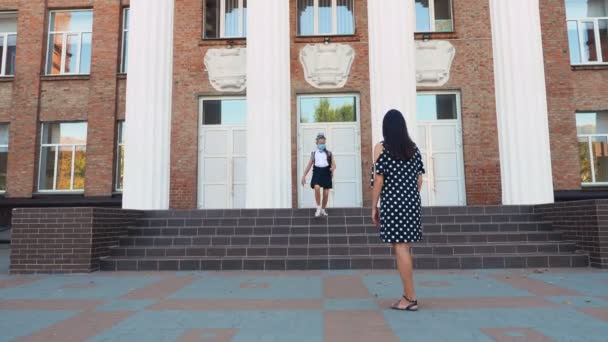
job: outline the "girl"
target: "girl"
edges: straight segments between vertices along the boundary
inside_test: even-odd
[[[315,213],[315,217],[324,216],[328,216],[326,210],[328,199],[329,190],[332,189],[332,181],[333,173],[336,167],[335,161],[331,152],[326,149],[326,139],[324,133],[319,133],[316,138],[317,149],[311,153],[311,157],[301,181],[303,186],[306,184],[306,177],[312,166],[313,168],[313,172],[311,186],[315,191],[315,198],[317,209]],[[320,191],[323,187],[323,201],[321,205],[321,196]]]
[[[392,244],[404,290],[402,298],[390,307],[395,310],[418,311],[418,305],[413,280],[413,264],[410,252],[410,244],[422,240],[420,191],[422,184],[422,176],[425,172],[420,152],[409,136],[405,120],[400,111],[392,110],[385,115],[383,123],[383,133],[384,141],[376,145],[374,152],[375,159],[375,176],[373,184],[372,219],[373,223],[380,228],[380,237],[386,243]],[[381,204],[380,213],[377,206],[381,197]]]

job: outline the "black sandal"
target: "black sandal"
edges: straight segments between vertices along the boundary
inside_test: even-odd
[[[407,296],[403,295],[403,297],[406,301],[410,303],[407,307],[403,308],[399,307],[401,300],[397,301],[396,303],[391,306],[391,309],[401,311],[410,311],[415,312],[413,311],[418,311],[418,301],[416,300],[412,301],[407,298]]]

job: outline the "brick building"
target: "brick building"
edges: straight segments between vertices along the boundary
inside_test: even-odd
[[[608,184],[608,9],[607,0],[414,0],[408,1],[324,0],[162,0],[158,1],[96,0],[0,0],[0,39],[2,55],[0,85],[0,179],[4,207],[65,203],[119,205],[124,193],[124,206],[132,209],[274,207],[303,207],[311,205],[310,190],[299,185],[303,164],[314,147],[314,135],[324,131],[338,164],[332,206],[355,207],[370,205],[368,181],[373,143],[380,140],[379,127],[385,109],[397,108],[406,114],[410,128],[424,154],[427,170],[424,197],[425,205],[539,204],[564,199],[602,196],[602,187]]]

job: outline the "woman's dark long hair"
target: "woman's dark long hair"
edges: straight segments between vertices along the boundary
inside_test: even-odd
[[[406,160],[413,158],[416,152],[416,145],[410,137],[408,133],[407,125],[403,115],[400,111],[393,109],[387,112],[383,120],[383,127],[384,147],[390,155],[397,159]]]

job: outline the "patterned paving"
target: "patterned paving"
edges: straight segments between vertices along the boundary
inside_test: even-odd
[[[98,273],[89,275],[53,276],[12,276],[0,274],[0,341],[184,341],[188,342],[261,341],[508,341],[608,341],[608,272],[588,269],[553,269],[546,270],[418,271],[416,280],[422,310],[416,313],[394,312],[386,308],[400,295],[400,284],[396,273],[385,271],[237,272]]]

